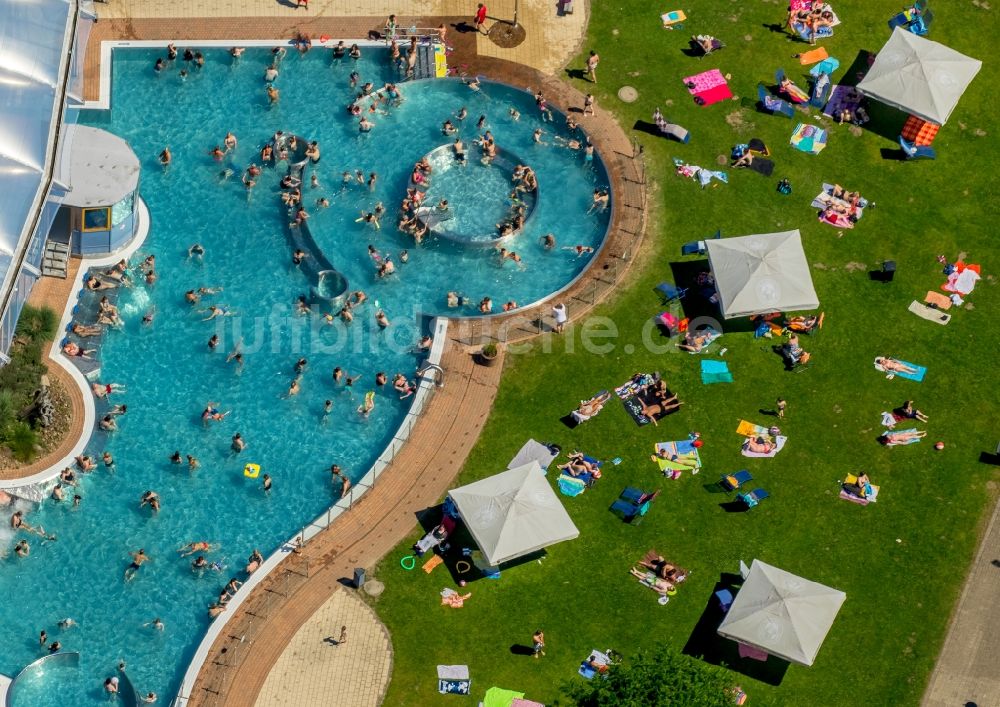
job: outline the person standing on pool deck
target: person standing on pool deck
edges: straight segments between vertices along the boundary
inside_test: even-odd
[[[553,306],[552,313],[555,319],[555,331],[558,333],[562,333],[568,318],[567,310],[565,304],[560,302]]]
[[[582,116],[595,115],[595,99],[593,95],[589,93],[585,96],[584,105],[582,111]]]
[[[479,3],[478,5],[476,14],[474,20],[476,31],[483,34],[489,34],[485,29],[485,24],[487,17],[487,9],[484,3]]]
[[[337,641],[338,646],[346,644],[347,640],[347,628],[344,624],[341,628],[339,637]]]

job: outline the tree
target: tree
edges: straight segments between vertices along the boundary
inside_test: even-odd
[[[732,707],[735,703],[735,682],[726,671],[673,651],[662,646],[650,652],[641,652],[630,662],[611,666],[608,672],[585,683],[573,682],[569,693],[579,707]]]

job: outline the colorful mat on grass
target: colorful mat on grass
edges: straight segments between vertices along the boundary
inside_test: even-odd
[[[703,359],[701,362],[701,376],[703,384],[726,383],[733,383],[733,377],[728,368],[728,364],[724,361],[708,359]]]

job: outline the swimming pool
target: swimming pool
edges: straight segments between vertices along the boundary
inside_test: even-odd
[[[47,501],[27,519],[60,539],[43,543],[33,535],[31,557],[5,560],[0,568],[0,630],[7,640],[0,671],[11,675],[43,653],[36,640],[41,629],[82,657],[70,678],[35,683],[15,704],[40,706],[105,702],[101,684],[123,658],[135,687],[169,702],[208,622],[205,610],[231,576],[238,576],[252,548],[267,554],[339,496],[327,468],[336,461],[356,480],[386,445],[410,406],[390,388],[375,391],[376,412],[364,419],[355,410],[379,371],[411,374],[419,358],[411,350],[420,332],[417,313],[447,313],[444,294],[457,289],[474,300],[534,302],[565,285],[585,267],[586,259],[540,246],[539,236],[552,231],[562,244],[598,246],[607,226],[607,214],[586,215],[593,189],[607,183],[599,163],[584,163],[579,152],[532,142],[535,127],[568,138],[563,122],[541,124],[528,94],[487,82],[477,94],[455,79],[403,85],[404,104],[374,118],[375,129],[362,136],[344,109],[352,96],[347,77],[352,69],[377,85],[397,78],[383,51],[369,52],[358,63],[331,63],[328,53],[290,54],[281,65],[279,105],[268,106],[261,80],[270,52],[250,49],[235,65],[223,50],[206,50],[207,66],[181,83],[175,68],[157,77],[152,70],[157,50],[116,50],[112,112],[83,119],[127,138],[143,164],[142,192],[153,224],[142,253],[156,253],[158,283],[123,291],[119,305],[127,326],[107,336],[101,352],[102,382],[123,384],[128,391],[111,399],[129,406],[115,434],[95,433],[87,452],[96,458],[107,448],[117,460],[117,473],[99,470],[81,480],[81,507]],[[484,114],[500,146],[512,149],[537,171],[540,193],[555,184],[510,247],[521,253],[525,267],[500,266],[492,252],[432,238],[419,247],[392,227],[414,161],[445,141],[439,124],[465,104],[473,123]],[[269,167],[249,194],[240,181],[240,173],[279,128],[320,142],[319,188],[303,187],[312,236],[336,269],[370,297],[351,325],[295,314],[293,303],[311,284],[291,263],[285,215],[277,203],[278,175]],[[220,544],[226,571],[195,574],[177,549],[196,539]],[[409,263],[397,263],[398,275],[379,281],[367,252],[369,243],[385,254],[409,249]],[[354,220],[380,200],[388,207],[385,225],[379,232]],[[129,584],[122,579],[130,554],[141,547],[153,558]],[[240,138],[234,154],[217,164],[208,153],[230,130]],[[245,462],[255,462],[275,480],[270,495],[242,472]],[[375,188],[341,184],[344,170],[378,173]],[[209,400],[232,413],[222,422],[203,426],[199,415]],[[300,395],[286,399],[296,360],[309,359]],[[184,292],[197,287],[223,287],[196,307],[184,302]],[[336,365],[361,378],[351,390],[333,384],[330,373]],[[156,515],[138,505],[146,489],[159,491],[164,509]],[[198,457],[202,466],[192,473],[168,459],[175,450]],[[225,360],[240,338],[246,363],[241,372]],[[205,322],[207,304],[225,305],[233,315]],[[230,436],[240,431],[249,445],[241,455],[230,454]],[[393,324],[383,332],[373,321],[374,306],[382,306]],[[163,171],[155,156],[168,144],[175,160]],[[206,247],[205,259],[188,258],[187,248],[196,241]],[[464,208],[461,180],[448,201]],[[223,341],[213,354],[205,343],[214,332]],[[78,625],[62,631],[55,623],[68,616]],[[142,625],[158,617],[166,624],[163,631]],[[156,311],[152,326],[141,325],[142,314]],[[462,125],[461,136],[470,142],[475,127]],[[329,209],[314,207],[320,195],[330,199]],[[511,104],[523,114],[518,122],[509,117]],[[322,412],[327,398],[334,402],[328,417]]]

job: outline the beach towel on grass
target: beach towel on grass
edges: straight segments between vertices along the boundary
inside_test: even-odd
[[[695,180],[704,188],[710,183],[713,178],[724,183],[728,183],[728,176],[726,172],[722,171],[705,169],[693,164],[685,163],[682,159],[674,158],[675,174]]]
[[[931,307],[914,300],[911,303],[908,308],[909,311],[924,319],[934,322],[941,325],[947,325],[951,319],[951,315],[943,312],[940,309]]]
[[[726,80],[719,69],[714,69],[697,74],[682,79],[689,92],[693,95],[697,95],[718,86],[726,84]]]
[[[471,683],[468,665],[437,665],[438,683],[438,691],[442,694],[469,694]]]
[[[864,506],[876,502],[880,488],[878,485],[868,484],[869,493],[863,498],[850,493],[843,487],[846,485],[857,485],[858,477],[852,474],[847,474],[841,487],[840,498],[856,503]]]
[[[803,123],[799,123],[795,129],[790,139],[790,144],[798,150],[811,154],[817,154],[826,147],[827,139],[827,131],[816,126]]]
[[[621,399],[626,399],[634,395],[642,388],[654,382],[657,376],[653,374],[644,373],[634,377],[625,383],[615,388],[616,395]]]
[[[942,290],[959,294],[964,296],[972,292],[976,283],[981,277],[981,267],[977,264],[973,264],[967,265],[960,261],[955,263],[955,270],[949,275],[948,280],[945,284],[941,286]]]
[[[750,171],[755,172],[763,176],[768,177],[772,175],[774,170],[774,162],[769,159],[761,157],[754,157],[753,159],[747,167]]]
[[[586,489],[586,484],[582,479],[565,474],[561,474],[558,480],[559,489],[562,494],[570,497],[574,497],[583,493]]]
[[[820,47],[815,49],[799,54],[799,60],[801,65],[803,66],[816,63],[828,58],[829,55],[825,47]]]
[[[642,407],[643,402],[638,394],[622,399],[623,406],[636,423],[641,426],[646,425],[650,423],[650,418],[642,413]],[[680,407],[674,407],[656,415],[657,421],[665,417],[678,411]],[[674,394],[668,389],[666,394],[668,398]],[[654,399],[646,402],[650,405],[658,401]]]
[[[918,382],[922,382],[927,371],[926,367],[897,359],[900,364],[915,369],[915,373],[897,371],[887,372],[882,366],[877,363],[873,364],[876,370],[887,373],[887,378],[896,376]]]
[[[889,442],[884,446],[904,446],[920,442],[924,438],[911,438],[910,440],[902,442]],[[910,429],[895,431],[897,433],[907,433],[918,432],[917,428],[910,428]]]
[[[848,109],[853,113],[860,105],[861,95],[853,86],[849,86],[837,84],[833,86],[830,97],[823,111],[824,114],[830,117],[837,117],[843,110]]]
[[[757,425],[745,420],[740,420],[737,430],[737,434],[744,437],[756,437],[758,436],[770,439],[771,435],[768,427]]]
[[[510,690],[494,686],[489,688],[484,696],[482,703],[483,707],[510,707],[515,699],[524,698],[524,693],[519,691]]]
[[[693,355],[705,353],[709,346],[722,336],[722,333],[711,327],[707,327],[707,328],[696,333],[702,334],[707,336],[707,338],[699,351],[689,351],[687,352]]]
[[[663,473],[690,471],[695,474],[701,469],[702,465],[698,448],[693,446],[693,439],[656,443],[655,448],[657,453],[654,457],[654,461]]]
[[[708,359],[701,359],[701,376],[703,384],[724,383],[733,383],[733,377],[729,371],[727,363],[723,361]]]
[[[751,452],[745,448],[745,443],[741,450],[742,455],[746,457],[757,458],[773,458],[782,450],[787,440],[786,436],[779,435],[774,438],[776,447],[772,451],[767,453]]]

